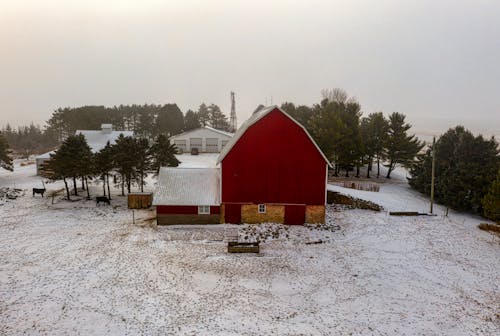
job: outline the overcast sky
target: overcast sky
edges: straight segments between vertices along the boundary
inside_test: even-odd
[[[42,125],[57,107],[89,105],[107,105],[176,102],[183,111],[197,108],[201,102],[217,104],[228,114],[230,106],[230,90],[235,91],[239,124],[246,119],[258,104],[279,104],[285,101],[311,105],[320,101],[320,91],[325,88],[341,87],[359,100],[365,114],[376,111],[405,113],[417,132],[435,132],[460,123],[473,130],[500,135],[500,0],[403,0],[287,1],[129,0],[32,0],[0,0],[0,125],[7,123],[17,125],[34,121]]]

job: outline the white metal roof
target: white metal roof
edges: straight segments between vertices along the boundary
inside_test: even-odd
[[[215,168],[184,168],[162,167],[159,172],[158,183],[153,196],[153,205],[220,205],[220,184],[219,169]]]
[[[126,137],[129,136],[133,136],[133,131],[112,131],[108,133],[105,133],[101,130],[77,130],[74,134],[83,134],[86,140],[92,151],[92,152],[96,153],[106,146],[108,140],[112,146],[115,143],[121,133]]]
[[[231,140],[227,144],[222,150],[219,156],[217,163],[220,163],[231,150],[232,148],[250,127],[271,112],[276,109],[282,113],[295,123],[302,128],[302,129],[306,134],[329,166],[331,166],[331,164],[314,140],[306,129],[298,122],[288,114],[282,110],[277,106],[272,106],[266,107],[255,113],[253,113],[251,117],[245,121],[235,133]]]
[[[198,132],[201,130],[207,130],[219,134],[217,135],[222,135],[227,137],[230,138],[235,134],[228,132],[227,132],[220,130],[207,126],[203,126],[203,127],[198,128],[187,131],[184,132],[176,135],[171,136],[169,139],[171,140],[184,137],[189,134],[192,133]]]

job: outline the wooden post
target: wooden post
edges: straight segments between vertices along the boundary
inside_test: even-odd
[[[133,219],[133,223],[135,226],[135,214],[134,210],[132,210]]]
[[[430,209],[430,213],[433,214],[434,193],[435,175],[435,137],[433,137],[432,154],[432,159],[431,178],[431,193],[430,197],[431,197]]]

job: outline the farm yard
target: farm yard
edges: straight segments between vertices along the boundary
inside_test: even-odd
[[[400,217],[387,216],[390,210],[427,211],[428,201],[409,189],[402,174],[396,174],[391,181],[381,184],[379,193],[331,185],[330,189],[380,204],[385,211],[353,210],[338,206],[327,207],[327,224],[319,226],[286,226],[277,224],[185,226],[156,226],[151,219],[155,212],[148,210],[135,211],[135,225],[124,197],[113,196],[112,206],[96,206],[95,201],[82,200],[70,202],[57,198],[53,205],[50,198],[32,197],[29,189],[40,183],[32,165],[20,167],[17,161],[14,173],[0,172],[0,186],[28,190],[12,198],[0,200],[0,334],[165,335],[169,334],[196,335],[495,335],[500,332],[500,247],[498,237],[477,229],[480,218],[451,212],[447,219],[442,216],[444,209],[437,207],[438,216]],[[261,239],[261,253],[257,255],[228,254],[224,237],[236,231],[243,240]],[[60,183],[47,184],[47,190],[62,188]],[[210,160],[203,156],[204,164],[210,165]],[[93,186],[95,196],[100,186]]]

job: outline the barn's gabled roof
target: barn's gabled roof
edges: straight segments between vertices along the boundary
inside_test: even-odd
[[[227,144],[222,150],[218,158],[217,164],[218,163],[222,162],[226,155],[230,152],[232,148],[239,140],[250,127],[256,123],[261,119],[274,110],[278,110],[299,126],[305,133],[329,166],[331,166],[331,164],[326,157],[309,133],[301,124],[284,111],[277,106],[270,106],[264,108],[257,112],[253,113],[251,117],[245,121],[235,133],[231,140]]]
[[[179,137],[183,137],[189,134],[190,133],[200,130],[204,130],[203,129],[211,131],[220,135],[222,135],[228,137],[232,137],[233,135],[233,133],[227,132],[220,130],[208,126],[204,126],[195,129],[189,130],[179,134],[174,135],[169,138],[171,140]]]
[[[219,169],[215,168],[184,168],[162,167],[159,172],[158,183],[153,196],[153,205],[178,205],[185,206],[208,205],[220,205],[220,190]]]

